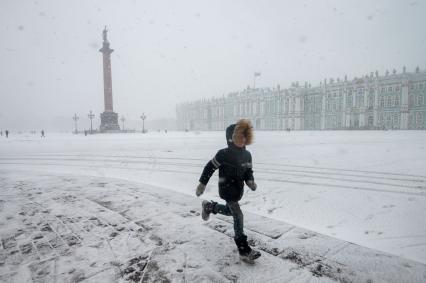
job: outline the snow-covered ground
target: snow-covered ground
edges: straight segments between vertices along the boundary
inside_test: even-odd
[[[247,191],[241,202],[251,236],[258,233],[257,245],[265,251],[258,264],[249,267],[239,262],[232,240],[232,230],[225,218],[216,217],[204,224],[198,215],[200,200],[193,194],[203,167],[225,143],[224,132],[203,132],[93,135],[47,134],[47,138],[23,134],[0,139],[0,177],[2,189],[0,203],[0,235],[2,239],[0,265],[1,279],[66,280],[88,280],[97,281],[112,278],[137,282],[142,280],[203,281],[252,281],[264,280],[280,282],[283,278],[299,281],[356,280],[378,280],[362,264],[355,266],[356,259],[347,260],[348,255],[358,256],[361,263],[372,250],[355,251],[359,245],[384,252],[394,270],[413,281],[426,279],[426,131],[334,131],[308,132],[257,132],[255,143],[248,147],[254,159],[254,175],[259,187],[256,192]],[[315,253],[327,258],[318,273],[312,263],[317,257],[311,255],[309,264],[302,258],[322,247],[328,251]],[[287,249],[301,245],[297,241],[290,245],[292,232],[296,239],[324,239],[301,250]],[[218,200],[216,174],[211,180],[203,198]],[[398,264],[413,269],[412,273],[398,269]],[[343,267],[335,262],[352,265]],[[364,270],[367,277],[359,277]],[[38,254],[45,249],[46,255]]]

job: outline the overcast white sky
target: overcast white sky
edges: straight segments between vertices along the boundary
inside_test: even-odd
[[[257,80],[257,86],[272,87],[278,84],[285,88],[293,81],[308,81],[315,85],[325,78],[364,75],[377,69],[380,73],[396,68],[399,73],[404,65],[412,72],[418,64],[422,70],[426,68],[426,6],[424,1],[219,1],[101,1],[75,0],[71,1],[49,0],[28,1],[20,0],[0,0],[0,129],[39,129],[59,126],[63,120],[72,125],[71,118],[75,112],[84,119],[92,109],[98,117],[103,108],[102,55],[98,50],[102,44],[102,30],[105,24],[109,30],[108,37],[113,49],[112,64],[114,110],[130,120],[138,120],[143,111],[149,119],[174,118],[176,103],[217,96],[240,90],[252,83],[254,71],[263,73]]]

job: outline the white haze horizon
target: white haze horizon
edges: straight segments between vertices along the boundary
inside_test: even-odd
[[[70,131],[74,129],[72,117],[76,112],[79,117],[79,129],[88,128],[90,124],[87,115],[91,109],[95,113],[94,128],[99,127],[99,115],[103,110],[102,55],[99,51],[102,43],[102,31],[105,25],[109,28],[108,38],[114,51],[111,56],[114,111],[126,118],[126,128],[140,130],[142,112],[147,115],[147,126],[151,121],[168,120],[163,124],[151,125],[153,131],[164,127],[174,119],[176,104],[207,98],[218,97],[253,85],[253,73],[260,72],[261,76],[256,79],[256,87],[289,87],[292,81],[308,82],[315,86],[326,78],[359,77],[378,70],[381,75],[387,70],[401,72],[404,65],[410,73],[418,66],[425,70],[426,35],[421,31],[426,22],[426,3],[418,1],[311,1],[270,1],[262,3],[255,1],[143,1],[55,1],[51,0],[23,1],[3,0],[0,5],[0,130],[57,130]]]

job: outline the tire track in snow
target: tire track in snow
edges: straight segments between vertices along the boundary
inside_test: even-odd
[[[354,172],[367,174],[386,175],[400,176],[421,178],[420,182],[426,182],[426,175],[416,175],[412,174],[398,173],[378,171],[372,171],[352,169],[346,169],[326,167],[309,166],[292,164],[274,163],[256,162],[256,165],[277,166],[282,167],[301,168],[305,168],[317,170],[327,170],[331,171],[344,172]],[[153,160],[153,156],[141,156],[119,155],[83,154],[84,156],[76,154],[65,154],[47,153],[42,154],[29,154],[25,156],[60,156],[75,157],[80,159],[83,157],[90,157],[115,158],[143,159]],[[160,157],[156,156],[155,159],[171,160],[194,161],[200,161],[196,166],[204,166],[208,158],[204,159],[198,158],[169,157]],[[361,175],[354,175],[341,174],[346,176],[363,176]],[[318,173],[331,174],[328,172],[316,172],[314,173]],[[411,179],[400,179],[402,181],[409,180]],[[18,156],[16,155],[7,155],[10,156]]]
[[[388,186],[400,188],[406,188],[418,190],[426,190],[426,186],[420,186],[416,185],[412,186],[403,184],[397,184],[385,182],[381,182],[368,180],[340,178],[335,177],[331,177],[326,173],[314,172],[295,170],[280,170],[272,169],[268,170],[258,169],[256,171],[257,173],[277,175],[285,175],[318,179],[332,180],[341,182],[364,183],[368,184]],[[152,162],[146,162],[142,163],[146,165],[152,165],[152,171],[162,171],[159,169],[153,169],[158,165],[189,167],[202,168],[200,164],[182,163],[160,162],[156,161]],[[85,161],[97,162],[101,161],[115,163],[132,163],[141,164],[140,162],[131,161],[115,160],[87,160]],[[28,158],[31,160],[45,160],[76,161],[81,162],[81,159],[69,159],[47,158]],[[392,180],[414,182],[425,182],[421,180],[403,179],[389,178],[379,177],[373,177],[374,178],[378,178],[386,180]],[[11,160],[27,160],[27,158],[11,158]],[[290,173],[289,172],[306,172],[309,174],[304,174]],[[373,178],[368,176],[361,176],[364,178]],[[328,175],[326,176],[318,176],[317,174]],[[360,177],[359,175],[349,175]],[[178,170],[176,173],[180,173]],[[330,174],[333,175],[338,175],[336,174]]]
[[[357,190],[362,190],[367,191],[384,193],[401,194],[419,196],[426,197],[426,192],[410,192],[398,190],[380,189],[357,186],[352,186],[340,184],[324,183],[308,181],[299,181],[270,178],[257,177],[256,179],[266,181],[280,183],[290,183],[302,185],[306,185],[323,187],[328,188],[335,188]],[[59,166],[81,168],[81,169],[85,168],[92,169],[96,166],[94,165],[65,164],[58,163],[22,162],[3,162],[2,163],[0,159],[0,164],[9,165],[32,165],[53,166],[57,167]],[[198,176],[201,172],[181,171],[177,170],[161,169],[156,168],[155,172],[173,173],[184,174],[189,174]],[[152,172],[152,169],[138,168],[132,168],[125,166],[108,166],[108,168],[115,169],[129,170],[142,171]],[[420,189],[416,188],[408,187],[410,189]]]
[[[337,172],[329,172],[288,169],[281,169],[258,166],[256,168],[256,172],[260,172],[272,174],[284,174],[289,175],[294,174],[295,176],[305,176],[304,174],[311,174],[306,176],[317,178],[322,178],[319,176],[323,175],[330,176],[330,175],[343,176],[372,179],[376,179],[390,181],[400,181],[407,182],[424,183],[426,189],[426,177],[418,175],[411,175],[395,173],[384,172],[364,171],[344,169],[329,169]],[[99,159],[99,155],[94,157],[98,159],[84,158],[89,155],[82,156],[76,155],[63,155],[66,156],[75,158],[65,158],[45,157],[41,156],[35,157],[2,157],[0,160],[50,160],[73,161],[101,162],[122,163],[153,165],[164,165],[188,167],[203,168],[205,164],[203,163],[173,162],[157,161],[163,159],[167,160],[171,159],[175,159],[187,161],[195,159],[152,157],[124,157],[128,159],[115,159],[110,156],[101,156],[105,159]],[[341,173],[338,171],[343,171],[364,172],[365,175]],[[395,176],[404,176],[415,177],[418,179],[408,178],[403,178],[389,177],[390,175]],[[340,179],[357,182],[362,180],[346,179]],[[322,167],[314,168],[316,167],[306,167],[318,170]],[[304,167],[302,166],[296,166],[284,165],[282,166],[297,167]],[[147,161],[134,160],[139,158]],[[385,176],[374,176],[376,175],[387,175]],[[302,174],[295,174],[293,173],[304,173]],[[379,182],[373,182],[375,183],[382,184]],[[388,183],[382,183],[387,185]]]

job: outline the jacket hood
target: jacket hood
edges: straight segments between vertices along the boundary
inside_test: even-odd
[[[232,124],[226,128],[226,139],[228,146],[228,147],[232,145],[234,145],[232,139],[232,138],[236,124]]]

